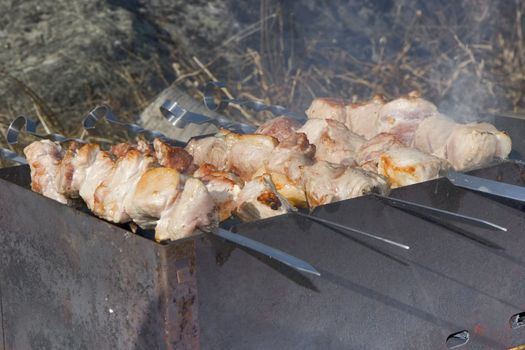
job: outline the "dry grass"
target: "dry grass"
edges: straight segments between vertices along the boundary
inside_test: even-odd
[[[354,100],[366,98],[377,92],[391,98],[417,89],[445,110],[474,115],[480,112],[523,111],[525,107],[525,52],[523,34],[525,3],[520,1],[510,2],[481,1],[444,2],[437,6],[425,9],[421,1],[402,1],[382,16],[387,26],[377,25],[367,32],[368,39],[357,36],[350,7],[343,15],[334,13],[333,9],[327,9],[318,17],[327,18],[328,23],[339,23],[330,34],[328,25],[316,35],[309,34],[301,44],[297,45],[303,38],[291,38],[286,29],[306,25],[292,22],[299,20],[290,16],[278,1],[261,1],[260,19],[213,50],[212,58],[203,67],[188,59],[177,60],[178,81],[197,97],[206,82],[213,76],[225,81],[237,97],[256,98],[267,103],[282,104],[296,111],[305,109],[315,96],[336,96]],[[355,42],[343,43],[336,41],[338,36],[344,36],[345,28],[349,28],[348,35],[356,35]],[[237,110],[229,110],[234,119],[244,118]],[[267,115],[260,115],[255,118],[261,122]],[[349,23],[340,23],[346,17]],[[336,40],[330,40],[331,33]]]
[[[354,100],[367,98],[378,92],[391,98],[417,89],[445,110],[474,115],[479,112],[494,112],[509,111],[525,113],[525,47],[523,35],[525,3],[518,0],[505,2],[476,0],[428,2],[421,0],[409,0],[394,2],[389,9],[380,13],[366,2],[357,1],[351,5],[338,6],[337,1],[330,5],[319,5],[313,0],[302,13],[297,5],[285,5],[276,0],[262,0],[258,11],[259,17],[223,42],[210,49],[206,57],[195,57],[180,51],[173,51],[173,69],[177,77],[176,82],[198,99],[202,98],[201,90],[208,81],[216,79],[226,82],[232,95],[285,106],[296,111],[304,110],[315,96],[336,96]],[[13,93],[34,107],[34,112],[49,131],[62,132],[71,136],[79,135],[78,124],[68,118],[79,110],[87,111],[98,103],[107,103],[125,116],[137,115],[153,98],[159,86],[168,86],[169,82],[155,58],[147,60],[129,51],[129,60],[139,60],[141,65],[156,68],[154,78],[124,65],[115,66],[112,62],[105,62],[103,71],[90,72],[104,81],[104,88],[85,92],[86,97],[81,106],[50,106],[24,81],[0,71],[0,89],[3,85],[4,97]],[[226,113],[233,119],[259,123],[270,117],[263,113],[257,115],[241,109],[229,109]],[[18,113],[15,107],[7,104],[0,111],[0,128],[5,128],[10,119]],[[71,62],[86,71],[92,68],[79,62]],[[150,87],[152,79],[157,80],[157,89]],[[113,72],[111,80],[105,79],[109,71]]]

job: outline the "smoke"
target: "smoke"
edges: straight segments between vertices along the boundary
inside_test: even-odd
[[[236,65],[237,73],[226,72],[226,79],[234,83],[258,72],[247,84],[237,84],[239,90],[273,103],[281,104],[298,111],[306,109],[314,96],[330,96],[356,100],[366,99],[378,93],[391,99],[415,90],[420,91],[424,97],[433,102],[444,112],[460,121],[471,121],[488,112],[520,110],[525,108],[525,78],[525,55],[523,37],[519,41],[525,5],[522,1],[474,0],[446,1],[403,0],[399,1],[378,0],[374,1],[357,0],[351,1],[334,0],[329,2],[307,0],[299,2],[266,0],[261,7],[266,17],[270,14],[276,15],[261,28],[261,35],[252,37],[240,43],[241,47],[257,53],[257,59],[252,66]],[[254,19],[244,19],[244,23],[253,23]]]

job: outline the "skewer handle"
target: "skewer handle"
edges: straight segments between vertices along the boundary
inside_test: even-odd
[[[306,262],[287,253],[262,243],[238,234],[219,228],[219,229],[213,233],[220,237],[232,242],[260,253],[278,261],[299,271],[309,273],[320,277],[320,274],[313,266]]]
[[[323,219],[312,215],[306,214],[295,210],[295,214],[310,219],[310,220],[318,222],[334,227],[347,231],[357,233],[367,237],[375,239],[406,250],[408,250],[411,248],[408,245],[402,244],[386,238],[373,234],[357,229],[336,223],[332,221]]]
[[[389,205],[393,207],[422,215],[426,217],[430,216],[442,220],[459,222],[486,229],[503,231],[507,231],[506,228],[488,221],[452,212],[432,207],[427,206],[412,202],[386,196],[383,196],[379,194],[371,193],[376,197],[382,200]]]

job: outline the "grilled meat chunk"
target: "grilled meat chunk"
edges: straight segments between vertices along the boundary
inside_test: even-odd
[[[71,142],[57,168],[56,178],[57,186],[57,191],[62,194],[69,198],[74,198],[78,197],[78,187],[75,188],[73,182],[76,169],[74,163],[73,163],[82,144],[77,142]]]
[[[315,159],[338,164],[346,164],[351,165],[355,164],[355,157],[358,150],[365,141],[363,138],[353,133],[342,123],[338,121],[330,119],[309,119],[297,132],[306,134],[309,142],[316,146],[316,150]]]
[[[84,181],[81,182],[79,188],[79,194],[90,210],[93,210],[95,206],[95,193],[99,185],[112,173],[115,163],[108,151],[99,151],[96,155],[94,160],[91,165],[86,167]]]
[[[309,206],[312,207],[361,196],[371,192],[386,194],[389,189],[387,182],[383,177],[374,173],[358,168],[349,166],[330,163],[323,161],[319,161],[311,166],[305,167],[304,171],[305,187],[308,200]]]
[[[342,99],[334,98],[315,98],[312,102],[308,109],[305,112],[309,120],[310,119],[330,119],[338,121],[345,124],[347,120],[345,111],[346,101]]]
[[[409,185],[437,178],[441,171],[448,168],[448,163],[444,160],[413,148],[404,146],[394,135],[382,133],[367,141],[361,148],[358,154],[358,162],[360,166],[367,170],[375,172],[387,178],[392,188]]]
[[[61,146],[57,143],[47,140],[43,140],[34,142],[24,148],[24,153],[30,167],[32,183],[31,184],[31,189],[36,192],[62,203],[69,204],[67,197],[60,193],[58,189],[57,176],[57,172],[63,157],[63,151]]]
[[[332,119],[341,122],[350,130],[356,134],[367,139],[371,138],[377,134],[377,123],[379,115],[379,111],[385,103],[385,99],[381,95],[377,95],[368,101],[353,103],[348,103],[344,100],[340,99],[326,98],[315,98],[306,113],[309,119]]]
[[[241,220],[246,221],[256,220],[284,214],[294,209],[285,198],[278,193],[271,179],[267,174],[262,176],[256,177],[252,180],[247,182],[238,195],[237,200],[237,207],[235,213]]]
[[[302,125],[300,122],[293,118],[284,116],[280,116],[269,120],[263,124],[256,130],[255,134],[261,134],[275,137],[279,142],[281,142],[286,139],[293,135]]]
[[[304,133],[294,133],[278,145],[272,152],[266,161],[264,168],[260,169],[256,175],[259,176],[265,174],[269,174],[278,192],[288,200],[293,205],[297,207],[306,207],[307,203],[302,176],[302,169],[304,166],[311,165],[315,162],[315,145],[310,144]]]
[[[301,167],[307,165],[313,164],[316,151],[315,145],[309,143],[308,139],[304,133],[295,133],[274,148],[265,161],[265,169],[269,172],[275,172],[283,174],[293,182],[297,183],[301,182],[302,172]]]
[[[377,95],[368,101],[356,103],[348,104],[345,107],[346,117],[345,124],[350,130],[358,135],[363,137],[367,140],[378,134],[378,123],[379,113],[386,101],[383,96]]]
[[[172,168],[182,173],[192,173],[195,169],[193,166],[193,158],[184,148],[180,147],[172,146],[158,138],[156,138],[153,143],[154,152],[158,162],[162,167]]]
[[[155,158],[144,154],[136,150],[131,150],[116,161],[112,169],[98,186],[95,191],[94,196],[94,206],[92,210],[97,216],[116,223],[124,223],[131,220],[125,208],[130,205],[129,201],[132,199],[135,188],[142,175],[150,168],[156,164]]]
[[[251,134],[242,135],[231,133],[226,136],[229,145],[228,152],[230,168],[228,170],[232,171],[241,177],[245,181],[250,180],[257,171],[262,167],[263,167],[266,160],[278,144],[278,141],[273,137],[265,135]]]
[[[173,146],[166,142],[158,138],[155,138],[152,144],[140,139],[137,144],[121,143],[111,146],[110,152],[117,158],[120,158],[126,155],[130,150],[136,150],[146,155],[155,157],[159,164],[164,167],[172,168],[182,173],[190,173],[194,171],[196,167],[193,167],[193,157],[181,147]]]
[[[193,156],[196,165],[210,164],[220,171],[230,171],[235,173],[240,176],[243,180],[249,180],[263,165],[268,156],[277,145],[278,141],[273,137],[265,135],[253,134],[248,134],[244,135],[223,131],[214,136],[198,139],[192,139],[185,149]]]
[[[199,179],[203,182],[218,208],[219,214],[219,220],[223,221],[227,219],[231,216],[237,205],[237,197],[243,186],[242,180],[236,175],[230,172],[218,171],[215,167],[210,164],[204,164],[196,170],[193,176]]]
[[[447,160],[456,170],[462,170],[477,167],[481,165],[486,164],[496,158],[506,158],[509,154],[512,148],[511,140],[505,133],[498,130],[491,124],[485,123],[478,123],[460,124],[445,116],[441,115],[436,115],[423,120],[420,124],[415,133],[414,140],[414,146],[421,150]]]
[[[218,170],[223,171],[227,171],[230,169],[229,158],[228,145],[226,141],[226,136],[229,132],[225,131],[221,131],[213,136],[201,138],[195,138],[190,140],[185,148],[186,151],[193,157],[193,161],[196,165],[211,164]]]
[[[181,193],[173,204],[163,211],[155,230],[155,237],[156,241],[174,240],[190,236],[194,231],[198,229],[205,232],[210,232],[217,228],[219,220],[217,210],[213,199],[204,185],[199,179],[193,178],[188,178]]]
[[[127,153],[132,150],[136,150],[144,154],[150,155],[154,155],[155,151],[154,150],[153,145],[144,140],[139,139],[136,144],[124,143],[119,143],[111,146],[109,152],[117,158],[123,157]]]
[[[125,211],[134,222],[143,228],[153,228],[164,211],[171,207],[177,199],[183,188],[185,180],[185,176],[181,174],[175,169],[163,167],[147,169],[139,180],[130,199],[126,204]]]
[[[412,93],[406,96],[398,98],[387,103],[380,109],[377,124],[377,133],[390,133],[398,137],[401,142],[408,146],[412,144],[415,131],[422,120],[437,113],[437,107],[429,101],[422,99],[418,93]]]

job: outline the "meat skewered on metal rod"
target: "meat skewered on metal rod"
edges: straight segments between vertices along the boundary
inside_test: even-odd
[[[120,145],[112,149],[122,157],[115,160],[112,155],[93,144],[72,144],[65,155],[59,144],[48,140],[33,142],[25,150],[31,170],[33,190],[65,203],[69,201],[58,189],[67,189],[70,197],[78,196],[87,199],[96,214],[114,222],[123,222],[134,220],[145,228],[155,226],[157,240],[176,239],[191,235],[198,229],[215,235],[268,256],[298,270],[320,276],[319,272],[308,263],[289,254],[246,237],[226,231],[218,227],[218,214],[216,204],[202,182],[196,178],[187,176],[172,168],[162,167],[157,163],[180,164],[160,157],[180,155],[185,152],[155,152],[156,162],[152,162],[151,147]],[[120,203],[115,197],[115,192],[108,200],[106,196],[112,192],[113,185],[117,186],[116,192],[122,196]],[[158,142],[152,148],[166,147]],[[102,173],[108,176],[90,176]],[[65,160],[61,172],[57,171]],[[114,182],[115,177],[124,181]],[[77,164],[83,164],[76,169]]]

